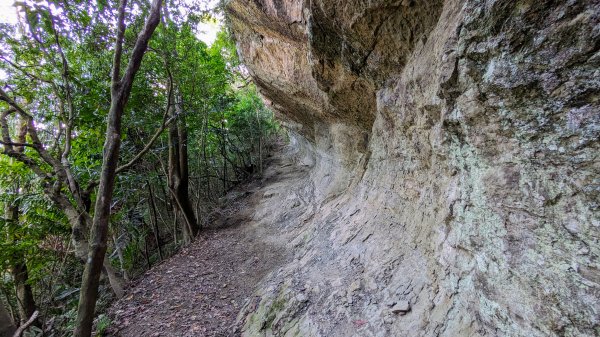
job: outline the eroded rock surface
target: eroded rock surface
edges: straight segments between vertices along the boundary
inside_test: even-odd
[[[289,239],[288,248],[295,258],[257,286],[256,300],[248,302],[238,317],[244,335],[254,336],[600,336],[600,141],[600,5],[598,1],[419,0],[232,0],[227,3],[228,16],[242,56],[264,97],[286,122],[298,151],[298,165],[311,166],[311,175],[291,189],[307,191],[277,200],[281,214],[265,214],[265,221],[277,221]],[[293,209],[294,218],[285,217]]]

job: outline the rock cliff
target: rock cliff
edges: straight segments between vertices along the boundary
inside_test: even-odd
[[[229,0],[225,8],[243,60],[265,98],[288,126],[299,165],[311,168],[303,183],[288,188],[290,192],[272,199],[278,211],[255,215],[256,220],[281,223],[281,230],[289,240],[290,262],[257,285],[255,300],[248,302],[238,317],[243,334],[251,336],[600,336],[600,5],[599,1],[475,0]]]

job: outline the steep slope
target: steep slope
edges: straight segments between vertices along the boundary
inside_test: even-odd
[[[246,336],[592,336],[600,334],[600,211],[600,142],[600,10],[598,1],[424,0],[232,0],[227,3],[228,16],[242,56],[263,95],[290,128],[294,144],[300,151],[299,164],[311,166],[310,177],[289,190],[304,188],[312,192],[276,198],[280,210],[265,215],[265,222],[276,222],[293,209],[297,213],[282,230],[289,236],[290,261],[259,284],[256,302],[248,303],[238,317]]]

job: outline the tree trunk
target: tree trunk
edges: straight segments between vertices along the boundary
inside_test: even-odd
[[[13,256],[12,274],[14,281],[18,303],[18,308],[19,318],[22,323],[26,322],[36,309],[36,305],[33,296],[31,286],[28,282],[28,271],[25,258],[22,253],[18,252]],[[9,204],[6,210],[7,220],[17,222],[19,221],[19,207],[14,204]],[[14,240],[19,239],[15,237]]]
[[[147,184],[148,188],[149,196],[148,200],[150,208],[150,219],[153,233],[158,250],[160,262],[163,260],[162,244],[160,236],[160,231],[159,231],[157,214],[156,203],[155,204],[154,194],[149,180],[147,180]]]
[[[184,242],[189,243],[198,234],[199,228],[189,196],[189,174],[187,144],[188,146],[187,131],[184,116],[180,112],[178,122],[170,124],[169,133],[169,165],[168,169],[169,179],[169,187],[172,196],[173,202],[177,207],[178,212],[181,216],[180,217],[183,221],[182,225],[184,237]],[[171,111],[172,115],[179,103],[175,103]]]
[[[63,207],[63,209],[68,218],[72,228],[72,232],[71,236],[75,254],[79,260],[80,260],[85,264],[88,258],[89,252],[89,248],[88,239],[85,234],[89,232],[90,227],[92,220],[90,217],[88,212],[83,213],[79,213],[72,207]],[[104,258],[102,271],[106,274],[110,285],[117,298],[122,298],[124,295],[124,280],[114,269],[110,263],[109,258]],[[56,203],[60,205],[64,204],[64,201]]]
[[[211,181],[209,169],[209,164],[207,152],[208,121],[208,112],[206,112],[206,108],[204,106],[205,113],[203,126],[202,133],[202,146],[204,166],[207,185],[206,184],[207,190],[207,199],[212,201],[211,185]]]
[[[18,302],[19,316],[21,324],[24,324],[33,314],[36,310],[36,305],[34,300],[31,286],[28,282],[28,270],[24,261],[13,266],[13,274]],[[39,325],[39,322],[35,322],[34,325]]]
[[[165,189],[166,184],[163,182],[162,176],[158,170],[158,167],[155,167],[155,171],[157,175],[157,185],[162,195],[164,202],[165,215],[168,219],[168,216],[173,209],[172,205],[170,203],[171,199]],[[167,222],[163,216],[163,212],[157,212],[158,216],[163,224],[166,228],[170,228]],[[158,158],[162,168],[165,175],[168,173],[164,170],[164,164],[163,166],[162,161],[159,156]],[[159,199],[156,194],[155,199]]]
[[[120,276],[109,261],[108,257],[104,257],[102,268],[102,272],[105,273],[109,281],[110,286],[114,293],[117,298],[122,298],[124,295],[124,278]]]
[[[222,185],[223,183],[223,195],[227,193],[227,163],[226,142],[226,124],[224,115],[222,116],[221,125],[221,153],[223,160]]]
[[[12,337],[16,330],[13,320],[1,301],[0,302],[0,337]]]
[[[112,238],[115,251],[117,255],[119,262],[120,272],[122,276],[123,280],[128,281],[129,279],[127,272],[124,267],[124,262],[123,251],[119,243],[119,236],[118,238],[114,233]],[[110,261],[108,257],[106,261]],[[110,279],[109,277],[109,281],[110,283]]]
[[[24,324],[33,314],[36,310],[36,306],[33,295],[31,286],[29,282],[28,270],[26,262],[26,256],[21,252],[16,252],[13,258],[12,270],[18,303],[18,311],[21,324]],[[19,218],[20,212],[18,198],[12,202],[8,202],[6,209],[6,219],[14,223],[19,227]],[[26,143],[27,125],[26,121],[21,120],[18,138],[18,142],[22,143]],[[24,153],[24,146],[16,146],[15,151],[19,153]],[[15,186],[15,193],[19,194],[19,185]],[[19,237],[13,235],[13,240],[18,241]],[[39,321],[35,320],[34,324],[39,326]]]
[[[117,22],[118,29],[114,55],[112,74],[111,105],[108,115],[108,120],[103,155],[103,163],[99,182],[93,222],[91,232],[90,249],[83,275],[78,307],[78,311],[74,333],[74,337],[87,337],[91,336],[95,307],[98,294],[99,278],[106,259],[107,242],[110,211],[120,150],[122,116],[129,97],[135,76],[140,66],[149,41],[160,21],[160,12],[163,0],[154,0],[148,17],[145,26],[139,34],[132,51],[130,59],[122,78],[120,68],[123,44],[125,32],[125,16],[126,0],[120,0]]]

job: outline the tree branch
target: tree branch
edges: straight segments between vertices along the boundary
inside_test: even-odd
[[[23,153],[15,150],[13,146],[19,146],[19,143],[13,143],[10,137],[8,123],[6,119],[9,114],[16,110],[10,109],[0,114],[0,124],[2,136],[2,140],[0,142],[4,147],[4,154],[21,162],[31,169],[33,172],[41,178],[44,179],[49,178],[46,174],[41,168],[36,161],[31,158]]]
[[[34,24],[31,22],[30,17],[31,12],[28,6],[22,4],[22,8],[26,13],[25,17],[30,34],[34,41],[36,41],[39,46],[40,49],[46,56],[47,61],[51,63],[54,66],[56,66],[56,62],[55,60],[48,51],[44,43],[38,35],[35,29],[34,28]],[[50,11],[47,7],[47,11],[50,12]]]
[[[133,158],[127,163],[117,168],[116,171],[117,174],[129,169],[130,168],[149,151],[162,132],[179,116],[176,115],[163,122],[161,126],[157,129],[155,133],[149,141],[141,151]]]
[[[15,69],[19,71],[31,79],[34,79],[47,84],[54,85],[52,81],[42,78],[36,75],[32,74],[23,69],[27,66],[23,66],[11,61],[2,55],[0,55],[0,59],[1,59],[6,63]]]
[[[50,165],[56,170],[60,170],[62,166],[59,161],[54,158],[44,149],[43,145],[40,140],[37,133],[37,129],[35,128],[33,116],[25,111],[24,109],[11,98],[8,95],[1,87],[0,90],[0,100],[4,101],[14,108],[19,115],[27,122],[28,133],[33,141],[33,148],[37,151],[44,161]]]
[[[26,147],[34,148],[36,147],[32,144],[28,143],[10,142],[6,142],[2,140],[0,140],[0,144],[2,145],[9,146]]]
[[[23,116],[28,119],[32,119],[32,116],[30,115],[19,105],[1,88],[0,89],[0,100],[4,101],[12,107],[17,112]]]
[[[39,311],[36,310],[29,319],[29,320],[20,326],[16,331],[13,336],[14,337],[20,337],[27,328],[32,324],[33,324],[39,315]]]
[[[167,105],[162,119],[162,123],[153,136],[142,150],[131,160],[126,164],[117,168],[116,172],[117,174],[128,169],[136,163],[144,154],[148,152],[154,143],[169,124],[177,118],[177,114],[168,119],[169,109],[172,103],[173,79],[171,73],[167,68],[167,72],[169,77],[168,91],[167,100]]]
[[[17,110],[11,107],[0,115],[0,120],[1,134],[3,145],[5,145],[5,150],[13,150],[12,146],[12,141],[10,137],[10,134],[8,124],[6,120],[7,116],[13,113]]]
[[[153,0],[149,16],[142,31],[138,36],[130,59],[126,70],[120,83],[121,85],[121,92],[126,95],[120,98],[125,100],[128,98],[133,82],[135,75],[140,68],[142,59],[148,45],[149,41],[152,36],[155,29],[160,22],[160,9],[162,5],[162,0]]]
[[[152,147],[156,141],[162,133],[171,123],[177,119],[178,115],[175,115],[168,119],[169,109],[172,103],[171,101],[172,93],[172,77],[169,71],[169,90],[168,95],[167,106],[163,115],[161,126],[156,130],[154,134],[148,142],[141,151],[128,162],[124,165],[120,166],[116,169],[116,174],[118,174],[129,169],[147,153]],[[87,192],[91,192],[100,182],[96,180],[89,183],[87,188]]]
[[[112,77],[113,91],[119,85],[121,58],[122,60],[122,52],[124,36],[126,27],[124,22],[125,18],[125,8],[127,4],[127,0],[121,0],[119,4],[117,22],[117,35],[115,45],[115,52],[113,60]]]
[[[32,141],[32,147],[39,154],[43,161],[52,167],[53,173],[58,178],[59,182],[67,184],[71,192],[76,199],[79,205],[83,205],[79,188],[71,174],[60,161],[50,155],[50,154],[44,147],[37,133],[32,115],[28,113],[18,104],[0,87],[0,100],[4,101],[14,108],[25,121],[27,129],[27,133],[30,137]],[[48,178],[40,166],[31,158],[22,153],[18,153],[11,146],[5,146],[4,153],[24,163],[41,177]],[[8,125],[6,121],[6,116],[2,114],[2,130],[4,143],[13,143],[8,134]]]
[[[62,155],[61,156],[61,161],[67,170],[69,166],[68,159],[72,146],[72,136],[75,114],[75,110],[71,90],[71,86],[69,78],[69,66],[60,41],[58,32],[55,27],[54,18],[49,11],[51,26],[56,45],[62,62],[62,67],[61,76],[64,82],[65,94],[68,107],[68,116],[65,122],[66,127],[65,130],[65,143]],[[71,185],[73,182],[71,181],[72,176],[69,171],[67,173]],[[64,108],[60,108],[63,112],[63,119],[64,117]],[[61,99],[61,105],[63,104]]]

